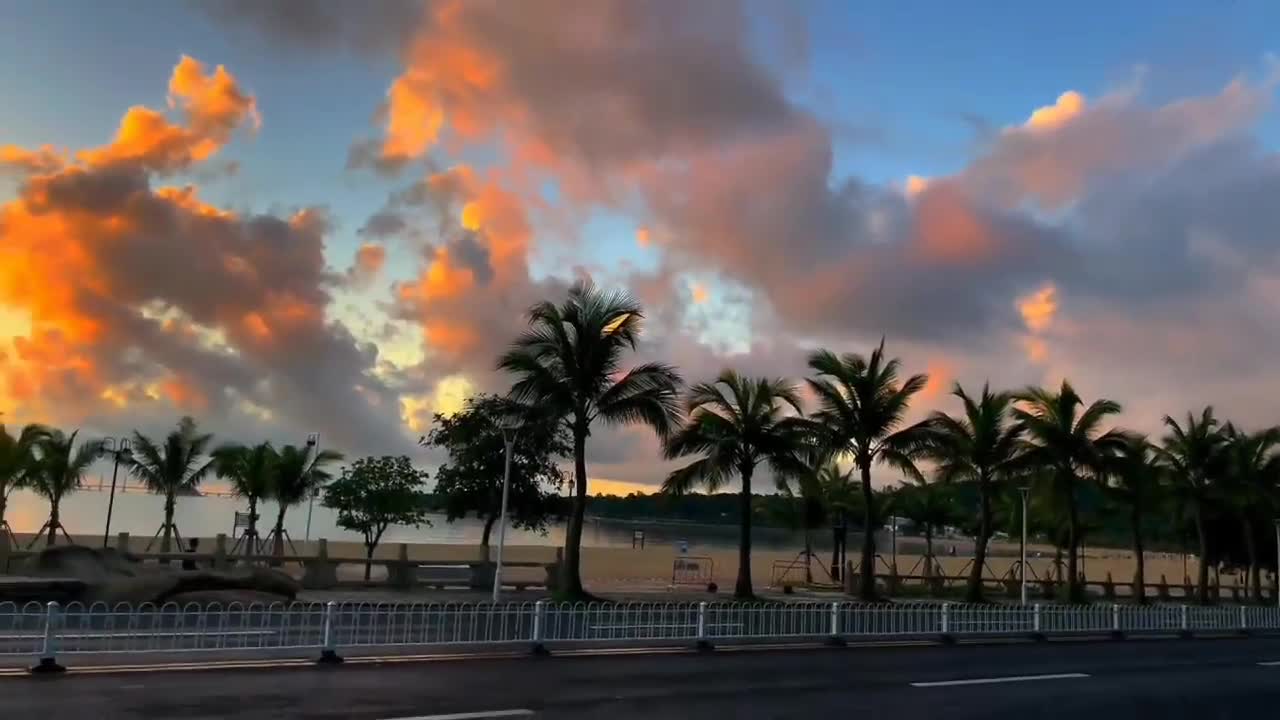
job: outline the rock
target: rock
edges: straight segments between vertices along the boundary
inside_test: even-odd
[[[49,548],[27,559],[21,571],[24,575],[80,580],[84,590],[71,600],[87,603],[102,602],[110,604],[125,602],[134,604],[176,602],[178,598],[187,598],[186,603],[200,597],[245,598],[238,602],[285,602],[293,600],[301,589],[299,583],[284,573],[267,568],[253,567],[221,571],[205,569],[181,570],[165,565],[148,565],[115,550],[68,545]]]

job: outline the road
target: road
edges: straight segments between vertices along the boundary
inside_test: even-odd
[[[69,675],[58,678],[0,678],[5,716],[49,718],[114,718],[277,718],[381,720],[459,713],[509,712],[492,716],[623,720],[665,718],[809,718],[857,715],[897,720],[987,718],[1197,718],[1274,717],[1280,694],[1280,639],[1239,639],[1024,643],[991,645],[859,647],[844,649],[717,651],[713,653],[621,654],[344,665],[334,669],[300,668]]]

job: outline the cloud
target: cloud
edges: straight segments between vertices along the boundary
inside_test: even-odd
[[[193,0],[191,4],[212,19],[233,29],[254,33],[290,49],[329,52],[339,50],[378,54],[396,51],[413,30],[423,9],[427,4],[427,0],[381,0],[371,3],[355,3],[344,0],[277,0],[270,2],[255,0]]]
[[[19,163],[24,174],[16,197],[0,206],[0,305],[18,309],[30,317],[29,328],[9,340],[8,360],[0,370],[0,399],[20,416],[35,420],[72,423],[103,418],[127,408],[135,418],[178,410],[213,414],[213,421],[227,423],[246,403],[269,409],[289,426],[319,429],[339,447],[394,447],[402,442],[392,395],[371,373],[377,350],[359,345],[344,326],[328,319],[329,287],[335,281],[322,254],[329,221],[321,210],[301,209],[288,216],[241,214],[207,204],[194,186],[156,186],[155,179],[213,158],[240,128],[257,125],[256,102],[224,67],[209,68],[185,56],[175,68],[169,87],[175,121],[148,107],[129,108],[111,144],[41,163]]]

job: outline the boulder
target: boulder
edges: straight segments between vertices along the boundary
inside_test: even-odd
[[[221,598],[215,602],[228,602],[226,598],[240,597],[239,602],[284,602],[293,600],[300,590],[299,582],[279,571],[258,566],[221,571],[207,569],[183,570],[163,565],[148,565],[127,554],[115,550],[69,545],[49,548],[27,559],[20,573],[30,576],[74,579],[83,583],[82,591],[70,600],[83,602],[134,603],[195,602],[200,597]]]

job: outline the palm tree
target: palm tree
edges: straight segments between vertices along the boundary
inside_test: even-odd
[[[813,552],[812,532],[829,517],[827,496],[823,476],[833,464],[815,447],[810,447],[801,457],[805,469],[790,482],[783,484],[779,489],[783,495],[795,501],[793,506],[787,506],[781,521],[788,527],[803,530],[806,584],[812,585],[812,561],[816,556]],[[834,548],[837,553],[840,545],[837,538]]]
[[[37,461],[34,473],[30,473],[28,486],[38,494],[46,498],[50,504],[50,514],[47,524],[47,546],[51,547],[56,544],[56,532],[60,529],[67,535],[60,521],[60,504],[63,497],[79,488],[84,474],[102,454],[103,446],[100,440],[83,442],[76,446],[77,430],[68,435],[55,429],[42,435],[35,443]]]
[[[132,458],[129,465],[130,474],[142,481],[150,491],[164,496],[164,521],[159,531],[162,535],[160,553],[171,552],[171,538],[178,533],[174,520],[177,494],[192,492],[212,469],[214,461],[204,455],[213,438],[212,434],[203,434],[198,431],[195,420],[184,416],[160,444],[137,431],[133,433]]]
[[[808,366],[819,375],[806,381],[819,400],[819,410],[813,414],[815,430],[834,455],[850,457],[860,474],[864,507],[864,527],[859,595],[864,600],[875,600],[875,550],[874,529],[878,518],[871,481],[871,468],[878,463],[896,467],[911,478],[921,477],[914,463],[929,434],[926,422],[903,428],[903,420],[912,397],[924,387],[928,376],[915,374],[899,384],[900,361],[895,358],[885,359],[883,340],[868,358],[858,354],[839,355],[823,349],[810,356]]]
[[[668,460],[698,455],[702,457],[672,472],[662,486],[665,493],[682,494],[699,485],[714,493],[736,474],[741,478],[741,516],[738,577],[735,587],[735,598],[750,598],[754,596],[751,575],[752,478],[757,465],[767,463],[780,487],[790,478],[802,476],[807,469],[800,456],[809,443],[812,428],[799,417],[802,411],[795,387],[783,379],[764,378],[748,379],[726,369],[713,382],[698,384],[691,389],[687,402],[688,422],[667,439],[664,454]],[[786,414],[789,407],[796,415]]]
[[[1225,480],[1229,485],[1226,495],[1229,504],[1239,517],[1249,564],[1249,581],[1251,596],[1255,602],[1261,602],[1261,578],[1255,518],[1262,512],[1270,513],[1275,506],[1277,485],[1280,480],[1280,453],[1275,452],[1280,445],[1280,428],[1272,427],[1253,433],[1240,432],[1231,423],[1227,423],[1222,431],[1226,438],[1225,455]]]
[[[229,481],[235,496],[247,499],[249,506],[249,524],[242,538],[246,544],[245,555],[252,555],[257,552],[259,539],[257,529],[258,514],[257,510],[259,501],[271,494],[278,456],[273,446],[267,441],[254,446],[236,445],[225,445],[214,452],[215,465],[213,469],[219,478]]]
[[[851,478],[856,469],[841,470],[837,462],[829,457],[817,470],[816,479],[823,502],[830,520],[833,536],[832,555],[830,576],[834,580],[838,580],[847,555],[848,518],[860,514],[863,509],[863,503],[858,484]],[[828,457],[824,451],[823,456]]]
[[[963,403],[964,413],[963,417],[954,417],[941,412],[932,413],[929,420],[929,441],[924,450],[924,456],[935,463],[936,481],[947,483],[976,482],[979,501],[979,522],[975,540],[975,551],[966,594],[967,602],[979,602],[982,598],[982,573],[985,567],[988,542],[994,530],[992,515],[992,497],[995,483],[1006,481],[1014,474],[1019,457],[1021,429],[1017,424],[1008,422],[1008,412],[1013,396],[1005,392],[993,393],[986,384],[977,399],[969,396],[958,383],[951,393]]]
[[[1135,570],[1133,578],[1133,597],[1136,603],[1145,604],[1145,578],[1143,518],[1157,500],[1163,475],[1162,469],[1151,445],[1145,436],[1133,434],[1117,447],[1115,454],[1108,458],[1106,466],[1109,480],[1109,494],[1128,509],[1135,562]]]
[[[1096,400],[1082,411],[1083,402],[1070,383],[1064,380],[1057,392],[1033,386],[1015,395],[1012,415],[1026,435],[1022,443],[1023,465],[1031,470],[1040,469],[1049,473],[1051,485],[1063,499],[1067,511],[1068,599],[1073,602],[1084,601],[1083,589],[1077,571],[1081,528],[1076,491],[1077,484],[1087,477],[1096,478],[1100,476],[1103,457],[1125,440],[1123,433],[1115,430],[1100,431],[1101,424],[1109,416],[1120,412],[1120,404],[1104,399]]]
[[[949,487],[937,483],[915,482],[900,487],[893,495],[893,513],[910,521],[923,531],[926,543],[925,562],[925,577],[931,576],[934,564],[933,539],[935,531],[956,523],[958,514],[954,494]]]
[[[1197,536],[1199,551],[1197,584],[1199,602],[1208,603],[1208,540],[1205,514],[1216,486],[1220,484],[1226,459],[1227,436],[1221,432],[1212,407],[1204,407],[1198,419],[1191,412],[1187,414],[1185,427],[1169,415],[1164,417],[1164,423],[1169,431],[1162,441],[1161,457],[1169,471],[1175,492],[1184,506],[1190,509]]]
[[[35,447],[37,442],[48,434],[48,429],[36,424],[25,425],[16,438],[8,432],[4,425],[0,423],[0,533],[6,533],[8,527],[4,518],[8,497],[12,491],[31,481],[36,470],[36,458]]]
[[[333,478],[323,467],[343,459],[343,455],[335,451],[325,451],[313,452],[314,446],[309,444],[301,447],[292,445],[284,445],[278,450],[271,486],[270,498],[278,504],[278,513],[272,534],[274,538],[273,554],[278,557],[284,555],[284,520],[287,509],[305,501]]]
[[[529,327],[498,360],[497,367],[517,376],[509,397],[530,412],[565,424],[574,440],[575,495],[566,534],[562,583],[557,592],[566,597],[584,597],[580,573],[580,549],[588,481],[584,448],[596,419],[611,425],[644,423],[665,439],[678,425],[680,377],[673,367],[660,363],[643,363],[625,372],[620,369],[624,351],[634,350],[641,331],[643,314],[639,303],[623,292],[602,292],[587,280],[573,285],[564,303],[541,302],[528,310]]]

